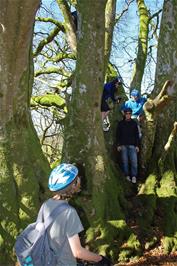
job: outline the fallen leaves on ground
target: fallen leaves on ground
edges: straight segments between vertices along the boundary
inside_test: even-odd
[[[149,251],[145,252],[143,256],[137,260],[135,260],[125,263],[120,263],[114,265],[116,266],[177,266],[177,252],[174,252],[168,255],[165,255],[162,253],[162,249],[159,247]]]

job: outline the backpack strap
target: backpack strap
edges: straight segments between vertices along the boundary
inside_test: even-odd
[[[39,222],[43,222],[43,213],[45,202],[44,202],[41,207],[38,213],[38,215],[36,220],[37,224]]]
[[[40,209],[39,214],[38,212],[37,222],[43,222],[46,230],[50,225],[55,220],[59,214],[71,206],[66,202],[62,202],[64,203],[61,203],[51,211],[51,212],[44,220],[44,215],[43,215],[45,203],[44,202]]]

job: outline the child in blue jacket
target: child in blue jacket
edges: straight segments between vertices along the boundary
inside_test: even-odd
[[[146,101],[147,101],[147,98],[145,97],[140,96],[140,94],[138,90],[137,89],[133,89],[131,92],[130,97],[131,95],[130,99],[123,103],[121,107],[121,111],[123,112],[128,108],[130,108],[132,111],[132,118],[135,119],[139,120],[140,117],[143,113],[143,106]]]

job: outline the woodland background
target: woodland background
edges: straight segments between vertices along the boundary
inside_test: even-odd
[[[73,203],[78,211],[85,227],[83,243],[92,249],[108,256],[118,265],[144,265],[148,262],[146,254],[154,261],[151,265],[163,265],[159,263],[175,263],[177,244],[177,192],[176,188],[177,174],[177,151],[176,147],[177,113],[176,99],[177,95],[177,40],[177,6],[173,0],[155,1],[133,0],[129,1],[109,0],[65,0],[41,1],[0,0],[0,51],[0,202],[0,265],[14,265],[16,260],[13,249],[14,242],[21,229],[34,220],[40,205],[50,195],[47,188],[49,170],[61,161],[77,163],[82,173],[82,192]],[[148,94],[148,100],[144,107],[145,116],[138,183],[136,187],[127,182],[120,171],[115,144],[115,129],[117,121],[121,119],[119,105],[115,106],[111,113],[111,130],[107,133],[103,133],[101,124],[100,103],[103,84],[120,74],[125,82],[119,92],[124,100],[129,96],[130,89],[135,87],[143,94]],[[75,9],[78,14],[77,29],[71,14]]]

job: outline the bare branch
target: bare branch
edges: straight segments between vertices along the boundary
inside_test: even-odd
[[[49,124],[43,131],[43,132],[40,142],[42,146],[44,144],[44,140],[45,140],[48,129],[51,127],[54,121],[54,118],[52,118],[51,122]]]
[[[150,17],[149,19],[151,20],[155,17],[157,17],[158,20],[159,16],[160,12],[161,13],[163,9],[161,9],[159,10],[151,16]]]
[[[115,20],[115,24],[117,24],[117,23],[123,16],[128,10],[131,3],[132,3],[136,0],[130,0],[128,1],[124,1],[126,2],[126,6],[119,15],[117,15]]]

